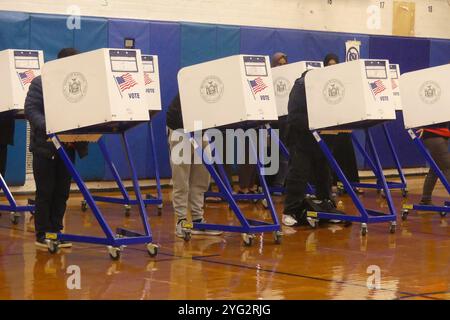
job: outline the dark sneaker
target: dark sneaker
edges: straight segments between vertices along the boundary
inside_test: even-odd
[[[221,231],[214,230],[196,229],[192,229],[191,233],[193,234],[191,235],[201,235],[218,236],[223,234],[223,232]],[[195,223],[206,223],[206,220],[202,219],[192,221]]]
[[[432,206],[433,204],[431,199],[421,199],[420,203],[418,204],[423,205]]]

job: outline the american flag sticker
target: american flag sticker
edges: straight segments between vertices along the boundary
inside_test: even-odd
[[[258,93],[266,89],[268,86],[266,85],[261,77],[259,77],[253,80],[248,80],[250,87],[254,96]]]
[[[138,84],[133,78],[131,74],[130,73],[126,73],[120,76],[115,76],[115,79],[119,88],[121,93],[133,87]]]
[[[145,85],[148,85],[152,83],[153,81],[150,77],[149,72],[144,72],[144,79]]]
[[[385,90],[386,90],[386,88],[381,80],[377,80],[373,82],[369,82],[369,85],[374,96],[375,97],[379,94]]]
[[[32,82],[32,81],[35,77],[33,70],[28,70],[26,71],[17,73],[22,85],[23,86],[24,86]]]
[[[396,80],[392,79],[391,78],[392,88],[394,90],[398,87],[397,82]]]

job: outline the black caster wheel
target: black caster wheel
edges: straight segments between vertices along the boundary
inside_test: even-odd
[[[368,229],[367,224],[362,224],[361,229],[361,234],[362,236],[366,236],[368,232]]]
[[[389,232],[392,234],[395,234],[396,230],[396,223],[394,222],[390,224]]]
[[[158,246],[154,244],[150,243],[148,244],[147,245],[147,251],[150,257],[156,257],[158,253]]]
[[[445,218],[447,216],[447,212],[440,212],[440,216],[443,218]]]
[[[408,217],[409,213],[410,212],[406,209],[405,208],[402,212],[402,213],[401,217],[403,221],[406,221]]]
[[[82,212],[86,212],[88,208],[87,203],[84,199],[81,203],[81,208]]]
[[[402,189],[402,197],[405,198],[408,196],[408,189]]]
[[[131,211],[131,206],[129,205],[125,205],[124,208],[125,208],[125,212],[124,212],[126,217],[130,217]]]
[[[242,237],[244,245],[244,246],[249,247],[251,247],[253,243],[253,240],[254,236],[250,234],[244,233],[243,232]]]
[[[189,242],[191,238],[191,232],[190,230],[188,231],[183,231],[183,239],[185,242]]]
[[[50,254],[56,254],[59,250],[59,242],[57,241],[47,239],[46,241],[48,250]]]
[[[281,231],[274,231],[273,234],[275,244],[279,244],[278,245],[282,243],[282,235],[283,235]]]
[[[108,250],[110,258],[114,261],[116,261],[120,259],[121,255],[121,251],[122,251],[120,247],[116,247],[108,246]]]
[[[19,222],[19,217],[20,217],[18,213],[14,212],[11,212],[10,215],[10,220],[13,225],[17,225]]]

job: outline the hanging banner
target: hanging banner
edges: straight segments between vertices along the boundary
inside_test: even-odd
[[[352,40],[348,40],[350,41],[346,41],[346,61],[352,61],[360,59],[360,49],[361,43],[360,41]]]

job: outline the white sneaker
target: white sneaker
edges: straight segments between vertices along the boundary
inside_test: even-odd
[[[191,233],[193,234],[191,235],[201,235],[218,236],[223,234],[223,232],[222,231],[212,230],[196,229],[192,229]],[[194,221],[194,223],[202,223],[206,223],[206,220],[202,219],[200,222],[198,221]]]
[[[185,233],[183,232],[183,228],[187,221],[186,219],[182,219],[177,221],[176,228],[175,232],[177,237],[182,238],[184,238]]]
[[[298,222],[292,215],[288,215],[284,214],[282,216],[282,223],[286,226],[293,226],[297,224]]]

